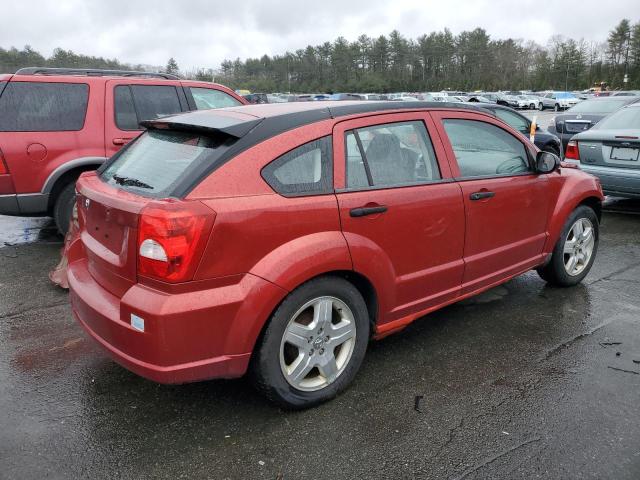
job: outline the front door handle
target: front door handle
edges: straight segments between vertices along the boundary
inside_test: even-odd
[[[478,191],[480,192],[475,192],[470,194],[470,199],[474,201],[493,197],[495,196],[495,193],[490,191]]]
[[[131,141],[134,138],[114,138],[111,142],[115,145],[124,145]]]
[[[383,213],[387,211],[387,206],[377,205],[379,206],[363,207],[354,208],[350,210],[350,217],[360,217],[377,214]]]

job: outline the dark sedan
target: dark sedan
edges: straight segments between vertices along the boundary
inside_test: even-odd
[[[495,104],[477,104],[481,107],[492,112],[495,116],[526,136],[529,137],[532,123],[528,118],[511,108]],[[541,150],[553,153],[559,156],[560,152],[560,141],[558,137],[541,129],[537,125],[535,133],[534,142],[537,147]]]
[[[549,133],[553,134],[561,139],[563,152],[572,137],[578,133],[588,130],[606,116],[618,110],[626,105],[640,101],[640,96],[619,96],[615,97],[600,97],[580,102],[565,112],[555,116],[548,128]]]

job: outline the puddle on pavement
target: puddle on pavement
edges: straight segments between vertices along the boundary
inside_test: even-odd
[[[58,232],[52,219],[47,217],[20,217],[0,216],[0,248],[10,246],[33,243],[49,243],[62,244],[64,238]]]

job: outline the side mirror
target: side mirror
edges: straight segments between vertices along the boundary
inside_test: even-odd
[[[536,156],[536,171],[539,173],[550,173],[558,169],[560,165],[560,158],[556,155],[552,153],[544,151],[539,151]]]

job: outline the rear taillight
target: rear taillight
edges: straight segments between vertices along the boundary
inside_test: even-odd
[[[566,148],[565,155],[565,159],[571,160],[575,160],[579,161],[580,160],[578,144],[576,141],[569,141],[569,142]]]
[[[0,150],[0,175],[9,173],[4,156],[2,150]]]
[[[204,250],[215,218],[215,213],[201,202],[170,201],[154,203],[144,208],[140,215],[138,233],[138,274],[173,283],[191,280]]]

